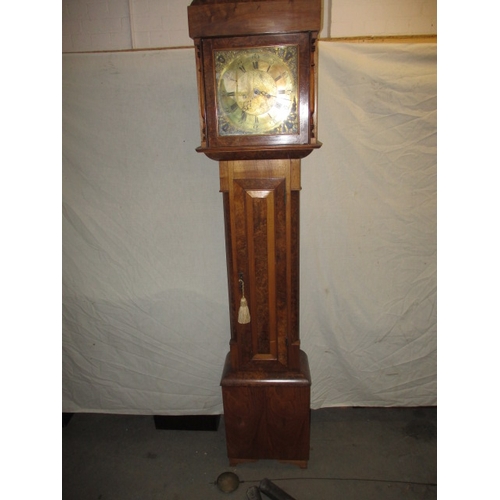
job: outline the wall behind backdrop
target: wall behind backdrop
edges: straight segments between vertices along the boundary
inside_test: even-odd
[[[195,152],[199,139],[194,52],[193,48],[63,55],[63,412],[81,411],[150,414],[213,414],[222,412],[220,376],[229,340],[229,326],[222,204],[216,163]],[[310,362],[312,375],[311,408],[345,405],[368,406],[436,405],[436,44],[364,44],[319,42],[319,138],[325,145],[302,161],[301,244],[301,340]],[[84,3],[68,0],[65,5]]]
[[[100,51],[192,46],[192,40],[188,37],[187,7],[193,0],[62,0],[62,52]],[[323,27],[319,38],[367,36],[408,35],[437,35],[437,0],[323,0]]]

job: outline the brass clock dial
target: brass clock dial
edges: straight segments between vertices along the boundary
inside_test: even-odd
[[[298,50],[296,45],[281,45],[234,50],[218,50],[214,52],[216,76],[217,122],[219,136],[252,135],[272,135],[299,134],[298,107]]]

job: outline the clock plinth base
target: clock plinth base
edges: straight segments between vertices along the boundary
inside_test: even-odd
[[[302,350],[300,356],[300,369],[296,371],[274,372],[231,372],[230,357],[227,357],[221,382],[223,399],[228,458],[231,466],[261,459],[269,459],[297,465],[302,468],[307,468],[310,445],[310,391],[311,381],[307,356]]]

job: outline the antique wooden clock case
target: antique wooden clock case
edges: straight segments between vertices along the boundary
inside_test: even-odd
[[[220,190],[223,194],[231,333],[228,353],[221,380],[228,455],[231,465],[259,459],[276,459],[306,467],[309,457],[310,391],[311,381],[307,356],[300,348],[299,325],[299,203],[301,159],[322,145],[316,138],[317,62],[316,42],[321,23],[321,0],[232,1],[222,0],[194,0],[188,8],[189,32],[195,43],[202,145],[196,150],[219,162]]]

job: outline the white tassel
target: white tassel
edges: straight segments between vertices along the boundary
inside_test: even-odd
[[[246,324],[250,323],[250,314],[246,298],[242,297],[240,302],[240,306],[238,314],[238,323],[242,324]]]
[[[246,324],[250,323],[250,314],[248,304],[246,299],[244,295],[244,283],[242,279],[238,280],[240,281],[242,292],[242,297],[240,301],[240,306],[238,314],[238,323],[241,324]]]

